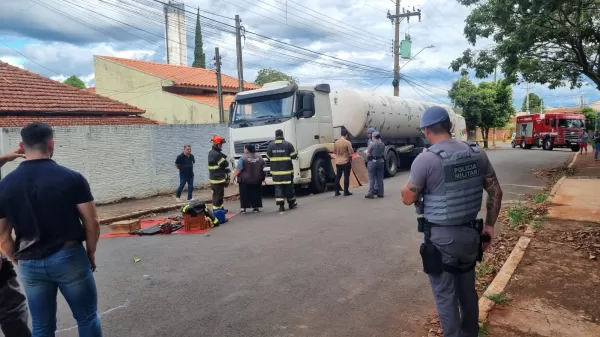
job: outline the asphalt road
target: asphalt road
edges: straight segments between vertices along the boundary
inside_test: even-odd
[[[371,200],[364,199],[366,188],[356,188],[351,197],[334,197],[330,193],[299,198],[299,208],[279,215],[272,199],[265,199],[266,210],[259,214],[238,215],[229,223],[202,235],[183,235],[102,239],[97,253],[98,271],[96,275],[104,335],[108,337],[205,336],[423,336],[423,324],[433,308],[431,292],[421,268],[418,247],[421,239],[416,230],[413,207],[404,206],[400,200],[400,189],[408,177],[408,172],[401,172],[395,178],[386,179],[386,198]],[[555,166],[568,159],[572,152],[564,150],[554,151],[507,149],[488,152],[505,192],[505,199],[517,200],[522,193],[537,193],[544,182],[530,175],[531,169]],[[63,299],[59,296],[59,329],[57,336],[77,336],[74,321]],[[231,210],[238,210],[236,202],[228,205]],[[134,257],[141,259],[134,264]]]

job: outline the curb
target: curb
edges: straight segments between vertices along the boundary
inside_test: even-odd
[[[105,218],[99,220],[100,225],[106,225],[117,221],[126,220],[134,218],[138,218],[145,215],[153,213],[159,213],[174,210],[179,208],[184,204],[182,203],[178,204],[173,204],[165,206],[160,206],[143,210],[133,212],[116,216]],[[223,201],[227,201],[240,195],[238,194],[232,194],[234,195],[225,196]],[[204,202],[208,204],[208,203],[212,203],[212,199],[205,199]]]
[[[529,226],[524,233],[519,239],[509,256],[498,273],[487,288],[479,300],[479,321],[485,321],[495,304],[495,303],[486,297],[492,294],[501,294],[505,289],[522,259],[535,233],[531,226]],[[555,183],[551,190],[547,200],[547,201],[551,203],[558,190],[566,178],[566,176],[563,176]],[[578,154],[577,152],[568,166],[568,168],[572,168],[577,158]]]

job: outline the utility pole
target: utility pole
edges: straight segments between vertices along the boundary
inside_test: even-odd
[[[216,67],[217,90],[218,105],[219,113],[219,123],[223,123],[225,122],[223,106],[222,90],[221,75],[221,58],[219,53],[219,49],[217,46],[215,49],[215,55],[214,59]]]
[[[527,114],[530,114],[530,104],[529,95],[529,91],[531,88],[530,89],[529,84],[527,81],[527,85],[525,89],[526,91],[526,110]]]
[[[400,20],[403,18],[407,18],[408,23],[411,16],[418,16],[420,22],[421,18],[421,9],[415,11],[413,6],[413,11],[408,11],[408,12],[403,9],[403,13],[400,13],[400,0],[396,0],[396,8],[395,15],[392,15],[388,10],[387,18],[390,19],[395,26],[394,53],[394,78],[393,82],[394,90],[394,96],[399,96],[399,87],[400,73],[399,69],[400,39]]]
[[[239,15],[235,15],[236,39],[237,64],[238,75],[239,87],[239,92],[242,92],[244,89],[243,82],[244,84],[243,73],[242,49],[242,42],[241,44],[242,36],[242,32],[243,28],[241,25],[241,20]]]

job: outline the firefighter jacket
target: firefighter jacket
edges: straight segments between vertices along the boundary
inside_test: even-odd
[[[226,159],[228,157],[222,153],[222,150],[214,146],[213,146],[208,155],[209,182],[212,184],[225,184],[227,179],[227,172],[229,164]]]
[[[297,158],[297,153],[292,144],[281,138],[276,138],[276,140],[270,143],[267,150],[267,156],[271,164],[270,172],[272,176],[273,182],[274,185],[283,184],[291,184],[293,181],[294,170],[292,160]]]
[[[427,190],[423,193],[424,209],[424,216],[427,221],[444,226],[460,225],[475,219],[481,208],[484,185],[484,175],[482,171],[486,164],[481,153],[481,149],[473,144],[455,144],[461,142],[454,141],[436,144],[429,148],[429,152],[436,154],[440,158],[442,165],[442,170],[439,177],[439,187],[433,191]]]

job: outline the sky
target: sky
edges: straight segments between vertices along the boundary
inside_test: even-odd
[[[204,47],[208,62],[213,66],[214,48],[219,47],[222,58],[222,72],[237,77],[234,26],[234,15],[240,15],[246,34],[243,44],[244,78],[252,82],[261,68],[272,68],[280,70],[298,79],[301,84],[329,83],[332,87],[350,87],[392,95],[394,26],[387,16],[387,10],[394,11],[394,2],[388,0],[185,0],[189,65],[193,61],[195,10],[200,7]],[[166,0],[0,0],[0,60],[60,81],[72,75],[78,76],[89,86],[94,86],[93,55],[124,57],[166,63],[163,4]],[[448,104],[447,90],[460,75],[449,70],[449,63],[469,48],[477,50],[492,46],[490,41],[480,41],[475,47],[468,44],[463,34],[464,22],[470,11],[455,0],[403,0],[402,5],[406,10],[421,9],[421,21],[415,16],[401,22],[401,40],[409,34],[412,42],[412,60],[400,59],[401,74],[410,80],[400,83],[400,97]],[[571,91],[568,87],[551,90],[540,84],[529,84],[529,90],[539,95],[549,107],[574,107],[582,98],[585,104],[600,101],[600,91],[589,85]],[[527,91],[525,85],[518,85],[513,92],[515,107],[519,110]]]

